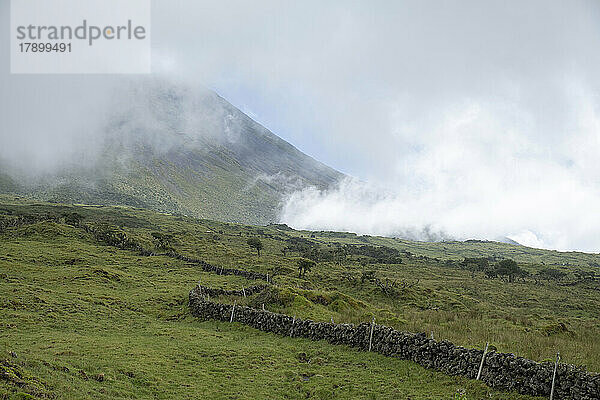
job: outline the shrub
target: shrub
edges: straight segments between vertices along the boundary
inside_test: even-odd
[[[263,245],[261,241],[256,237],[252,237],[254,238],[250,238],[246,241],[249,246],[257,251],[257,255],[260,256],[260,252],[263,248]]]
[[[298,269],[299,273],[299,277],[305,276],[306,272],[308,272],[312,270],[312,269],[316,264],[315,262],[309,259],[303,258],[299,258],[297,262]]]
[[[497,264],[496,268],[496,272],[498,275],[507,276],[509,281],[509,282],[513,282],[515,277],[522,277],[526,275],[525,271],[521,269],[515,261],[511,259],[504,259]]]

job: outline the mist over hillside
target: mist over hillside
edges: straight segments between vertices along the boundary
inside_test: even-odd
[[[161,211],[236,222],[267,223],[276,221],[285,197],[298,190],[313,187],[325,190],[344,176],[340,173],[309,157],[256,122],[215,93],[203,87],[156,78],[121,81],[117,86],[111,80],[98,99],[76,113],[64,106],[61,114],[65,123],[47,124],[44,136],[69,139],[46,146],[31,140],[25,147],[29,156],[18,155],[17,146],[7,146],[0,154],[0,191],[30,196],[40,199],[66,203],[120,204],[148,208]],[[38,126],[27,126],[18,129],[45,129]],[[48,146],[53,150],[46,155]],[[65,103],[72,104],[74,98]]]

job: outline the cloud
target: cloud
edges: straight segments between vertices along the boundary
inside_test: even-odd
[[[252,181],[246,186],[245,191],[248,191],[255,187],[257,184],[262,183],[275,188],[279,191],[293,193],[303,188],[308,187],[306,183],[300,176],[288,174],[280,171],[274,174],[261,173],[254,177]]]
[[[297,191],[290,195],[282,211],[281,221],[297,228],[320,230],[350,231],[365,234],[395,236],[420,240],[442,240],[450,237],[438,226],[425,216],[416,216],[412,204],[405,202],[405,199],[397,194],[351,178],[346,178],[334,190],[322,191],[312,187]]]
[[[418,134],[400,123],[396,137],[406,150],[400,160],[391,160],[389,168],[394,170],[395,179],[388,179],[385,187],[352,179],[346,180],[333,190],[319,191],[313,188],[295,192],[288,200],[281,215],[281,220],[296,228],[346,230],[358,233],[406,237],[423,240],[437,240],[449,237],[460,239],[496,239],[508,237],[526,245],[551,249],[597,251],[600,247],[600,238],[597,234],[600,217],[595,211],[600,198],[599,165],[594,161],[600,150],[600,108],[593,94],[575,81],[566,86],[570,106],[566,113],[566,125],[571,127],[573,136],[565,135],[542,141],[536,140],[537,127],[533,118],[524,110],[512,110],[519,104],[469,101],[451,107],[429,122],[421,121]],[[507,114],[520,116],[511,120]]]
[[[155,4],[154,15],[161,15],[153,25],[154,48],[165,49],[194,75],[238,106],[252,109],[260,122],[318,159],[363,179],[394,176],[387,166],[406,151],[395,140],[397,126],[389,120],[400,107],[404,112],[404,125],[414,128],[415,134],[424,134],[423,121],[439,118],[444,110],[468,100],[508,102],[517,101],[516,111],[524,110],[538,126],[535,140],[542,141],[564,133],[565,125],[564,81],[573,75],[595,90],[599,89],[600,54],[589,50],[600,47],[600,8],[596,1],[575,1],[571,2],[528,0],[513,8],[502,1],[464,1],[460,3],[437,1],[407,1],[372,3],[364,2],[295,2],[265,1],[257,4],[240,1],[198,6],[184,1]],[[507,119],[518,118],[506,112]]]
[[[8,80],[9,95],[0,95],[0,108],[4,116],[0,139],[0,163],[2,170],[23,184],[56,184],[67,176],[76,176],[80,173],[102,174],[114,172],[114,167],[129,168],[131,161],[141,161],[149,157],[159,157],[173,150],[207,149],[207,143],[214,145],[226,142],[237,142],[240,138],[243,124],[218,96],[201,85],[171,76],[155,75],[138,77],[107,76],[79,77],[34,76],[24,80],[16,76]]]

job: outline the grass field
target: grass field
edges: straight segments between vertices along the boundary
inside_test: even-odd
[[[0,235],[0,356],[0,398],[26,398],[24,392],[36,397],[77,399],[84,398],[293,398],[524,399],[528,397],[495,391],[478,382],[426,370],[413,363],[320,342],[271,335],[237,324],[197,320],[189,315],[186,302],[189,291],[198,281],[207,286],[237,289],[258,283],[243,278],[206,273],[195,265],[165,256],[146,257],[98,242],[90,233],[59,220],[37,222],[7,229]],[[423,331],[465,346],[480,347],[488,340],[498,349],[541,361],[552,358],[559,349],[564,360],[600,372],[600,292],[593,282],[563,287],[560,282],[536,283],[531,279],[512,283],[457,268],[446,260],[485,255],[514,258],[529,272],[551,264],[568,271],[578,269],[594,272],[597,255],[549,252],[496,243],[419,243],[385,238],[295,231],[276,226],[252,227],[161,214],[139,209],[115,207],[51,205],[2,196],[0,200],[0,215],[7,220],[17,215],[56,216],[77,212],[86,224],[111,224],[149,249],[155,249],[152,232],[172,234],[172,246],[177,252],[218,265],[275,274],[275,286],[266,292],[244,299],[247,303],[315,320],[343,322],[364,322],[375,316],[380,323],[415,332]],[[411,252],[400,264],[366,263],[363,258],[350,256],[341,261],[320,262],[302,278],[297,277],[297,252],[281,250],[299,236],[326,249],[335,243],[383,245]],[[371,281],[360,282],[363,271],[372,270],[376,277],[404,283],[389,296]],[[245,243],[249,237],[259,237],[265,246],[260,257]]]

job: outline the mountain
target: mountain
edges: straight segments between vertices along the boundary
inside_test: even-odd
[[[323,190],[341,180],[344,175],[308,156],[249,117],[217,94],[206,89],[188,87],[162,81],[144,81],[132,85],[117,96],[120,100],[106,113],[107,117],[100,127],[89,127],[99,132],[90,146],[96,146],[83,152],[80,159],[63,164],[56,170],[32,177],[17,173],[6,161],[0,160],[0,192],[17,194],[54,202],[118,205],[125,205],[224,221],[263,224],[277,221],[280,208],[288,194],[311,185]]]

